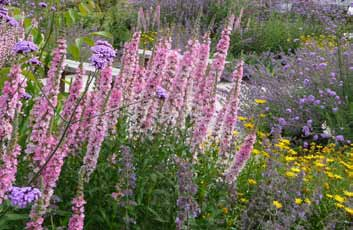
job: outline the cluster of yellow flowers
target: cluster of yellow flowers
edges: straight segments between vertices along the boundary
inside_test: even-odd
[[[326,147],[319,144],[312,143],[308,149],[299,148],[297,149],[293,149],[289,140],[285,139],[280,139],[273,150],[279,157],[279,160],[286,165],[286,169],[284,175],[289,178],[297,177],[300,173],[303,177],[305,182],[305,193],[309,193],[311,188],[315,188],[315,186],[324,185],[324,192],[329,201],[334,203],[336,207],[345,210],[348,214],[353,215],[353,207],[349,207],[353,204],[353,145],[348,146],[336,146],[336,144],[328,144]],[[265,158],[271,156],[263,150],[254,149],[253,154],[256,155],[263,155]],[[295,204],[299,205],[305,202],[310,205],[311,201],[307,198],[303,200],[302,198],[295,198]],[[275,200],[272,204],[278,209],[284,207],[280,202]]]
[[[300,36],[300,42],[306,46],[309,45],[316,44],[321,48],[332,48],[337,47],[336,37],[332,35],[320,35],[316,36],[312,35],[304,35]]]

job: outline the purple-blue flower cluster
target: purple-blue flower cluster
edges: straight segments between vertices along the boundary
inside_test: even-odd
[[[34,65],[41,65],[42,64],[40,60],[36,57],[31,58],[28,62],[29,64]]]
[[[12,17],[8,15],[8,9],[1,6],[1,3],[0,6],[0,23],[3,20],[4,21],[11,26],[16,27],[20,24]]]
[[[17,54],[25,54],[33,52],[38,50],[38,49],[37,45],[30,41],[23,40],[16,43],[13,49],[13,51]]]
[[[106,41],[101,40],[97,40],[99,41],[96,41],[95,46],[92,47],[91,50],[93,54],[90,59],[91,64],[96,68],[98,69],[102,69],[113,62],[113,60],[116,56],[116,52],[112,46],[111,44]]]
[[[29,187],[12,187],[10,191],[9,190],[8,198],[13,206],[15,206],[21,208],[25,208],[29,205],[28,204],[32,203],[40,198],[41,194],[42,193],[38,190],[40,189]]]
[[[0,0],[0,5],[8,5],[10,2],[10,0]]]
[[[160,86],[158,86],[156,90],[157,97],[160,99],[164,100],[168,98],[168,94],[166,90]]]
[[[176,219],[176,229],[180,230],[183,229],[189,218],[196,218],[201,213],[200,208],[198,204],[193,197],[196,195],[198,189],[196,184],[193,181],[192,164],[182,159],[177,157],[175,160],[179,168],[177,173],[178,181],[179,195],[177,201],[178,213]]]

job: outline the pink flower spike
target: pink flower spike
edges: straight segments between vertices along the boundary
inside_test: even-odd
[[[253,147],[256,141],[256,133],[254,130],[253,132],[247,135],[239,151],[237,152],[231,165],[226,171],[224,175],[225,177],[225,181],[230,184],[234,182],[246,164],[250,157],[253,149]]]

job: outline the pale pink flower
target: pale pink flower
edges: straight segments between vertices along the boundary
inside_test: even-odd
[[[224,106],[225,110],[224,111],[224,117],[220,119],[218,124],[221,128],[221,132],[222,130],[221,136],[220,155],[223,156],[228,152],[231,146],[230,142],[232,138],[232,134],[236,125],[238,112],[239,102],[239,97],[241,88],[241,84],[243,75],[243,61],[241,61],[237,68],[233,73],[233,80],[235,83],[230,93],[228,102]]]
[[[6,152],[2,155],[2,164],[0,167],[0,204],[2,204],[5,197],[6,192],[10,190],[16,178],[17,167],[17,163],[18,163],[17,159],[20,154],[21,148],[19,145],[15,145],[14,147],[10,146],[8,147]]]
[[[231,165],[226,171],[224,175],[225,179],[226,182],[230,184],[234,182],[246,164],[250,157],[253,149],[253,147],[256,141],[256,133],[254,130],[253,132],[247,135],[240,149],[236,154]]]
[[[83,193],[76,197],[72,200],[72,208],[73,214],[69,221],[68,229],[71,230],[82,230],[84,226],[84,217],[85,219],[84,210],[84,206],[86,203],[85,199],[84,201]]]
[[[35,167],[40,168],[47,158],[48,151],[45,149],[46,145],[46,140],[49,135],[49,129],[50,123],[54,115],[54,109],[57,104],[57,96],[59,92],[59,80],[61,76],[64,66],[64,62],[66,55],[66,41],[61,39],[58,42],[58,47],[54,50],[53,55],[52,63],[48,72],[48,78],[46,79],[46,83],[43,89],[43,94],[36,101],[31,112],[31,122],[32,132],[30,138],[30,143],[27,145],[26,152],[34,155],[32,157],[33,159]]]
[[[27,84],[26,80],[21,73],[21,69],[19,65],[14,65],[11,70],[9,76],[9,80],[6,81],[2,90],[2,94],[0,97],[0,142],[8,141],[10,139],[13,129],[12,124],[14,120],[16,112],[20,112],[22,106],[21,99],[25,93],[25,88]]]

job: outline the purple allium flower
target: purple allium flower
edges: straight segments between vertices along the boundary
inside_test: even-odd
[[[308,121],[307,119],[307,124],[310,128],[312,126],[313,120],[309,119]]]
[[[308,86],[310,82],[310,80],[308,79],[304,79],[303,84],[304,82],[304,86]]]
[[[294,120],[298,121],[300,118],[301,117],[298,116],[294,117]]]
[[[329,138],[330,136],[330,135],[326,133],[324,133],[320,134],[321,137],[325,139]]]
[[[302,105],[306,103],[306,98],[302,98],[299,100],[299,104]]]
[[[335,138],[337,142],[343,142],[345,140],[343,135],[337,135]]]
[[[338,111],[338,108],[336,107],[331,110],[335,113]]]
[[[32,95],[26,92],[22,94],[22,98],[25,100],[30,100],[32,97]]]
[[[157,97],[160,99],[164,100],[168,98],[168,94],[166,90],[163,88],[159,86],[158,86],[156,90]]]
[[[29,64],[36,65],[41,65],[42,64],[40,60],[39,62],[39,59],[36,57],[31,58],[28,62]]]
[[[315,100],[314,103],[314,105],[320,105],[321,101],[319,100]]]
[[[40,189],[29,187],[12,187],[8,196],[9,200],[10,200],[12,205],[21,208],[26,208],[28,204],[32,203],[38,199],[41,195],[41,192],[38,190]]]
[[[39,50],[38,49],[37,45],[30,41],[27,41],[23,40],[25,41],[20,41],[16,43],[13,49],[14,52],[18,54],[24,54],[32,52]]]
[[[19,26],[19,25],[18,21],[13,18],[14,17],[7,16],[6,19],[6,21],[10,26],[15,27]]]
[[[48,6],[47,3],[43,2],[39,2],[38,5],[43,8],[46,8]]]
[[[304,126],[302,129],[302,133],[303,132],[305,136],[309,136],[310,134],[310,128],[308,126]]]
[[[192,164],[180,158],[176,157],[175,161],[178,166],[178,170],[177,174],[178,178],[178,191],[179,195],[177,201],[178,212],[175,223],[176,223],[176,229],[181,230],[184,226],[188,219],[189,218],[196,218],[200,213],[200,209],[198,204],[193,197],[196,195],[198,189],[197,185],[193,181],[193,177]]]
[[[8,16],[8,9],[3,7],[0,7],[0,17],[3,18],[7,16]]]
[[[313,140],[316,141],[318,140],[318,135],[317,134],[313,136]]]
[[[10,2],[10,0],[0,0],[0,5],[8,5]]]
[[[329,89],[326,89],[327,94],[332,97],[335,97],[336,96],[336,92],[328,88]]]
[[[286,110],[287,113],[292,113],[292,109],[289,108],[287,109]]]
[[[51,9],[52,11],[56,11],[56,7],[54,6],[52,6]]]
[[[310,104],[311,103],[315,101],[315,96],[311,95],[310,94],[307,98],[307,100]]]
[[[305,141],[303,144],[303,146],[304,148],[308,148],[309,146],[308,142]]]
[[[327,63],[321,63],[317,66],[321,69],[323,69],[327,67]]]
[[[113,62],[113,60],[116,56],[116,52],[110,43],[109,43],[105,41],[99,40],[94,44],[96,45],[92,47],[91,50],[93,54],[90,59],[91,64],[98,69],[102,69]]]
[[[287,123],[285,119],[283,118],[279,118],[278,121],[281,126],[285,126]]]

